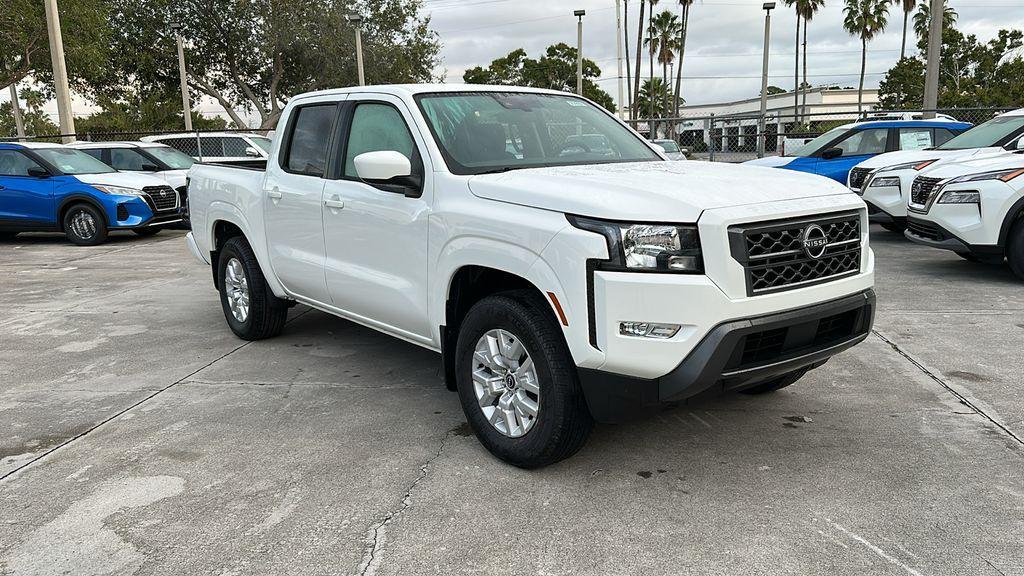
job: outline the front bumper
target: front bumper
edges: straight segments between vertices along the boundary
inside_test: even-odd
[[[983,260],[1002,260],[1004,253],[1003,247],[998,245],[992,245],[972,244],[936,222],[911,215],[907,220],[907,229],[904,234],[912,242],[934,248],[942,249],[973,256]]]
[[[673,371],[658,378],[648,379],[632,377],[599,370],[579,368],[579,378],[591,413],[598,422],[617,422],[648,412],[666,403],[678,402],[701,394],[741,390],[797,370],[819,366],[832,356],[857,344],[866,338],[872,326],[875,307],[875,294],[870,288],[862,292],[825,303],[783,312],[729,321],[714,327]]]

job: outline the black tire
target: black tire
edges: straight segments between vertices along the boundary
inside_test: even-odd
[[[82,203],[73,205],[66,210],[62,222],[64,231],[69,241],[80,246],[93,246],[101,244],[107,239],[108,231],[105,216],[101,211],[89,204]]]
[[[553,319],[550,308],[540,296],[530,291],[512,291],[491,296],[479,301],[469,310],[460,327],[456,349],[456,376],[459,398],[468,421],[482,445],[495,456],[507,463],[522,468],[538,468],[563,460],[576,452],[583,446],[593,426],[593,420],[588,410],[581,390],[575,365],[559,328]],[[532,426],[521,436],[514,438],[501,433],[487,420],[477,400],[472,377],[473,371],[483,365],[474,358],[475,345],[489,330],[502,329],[517,337],[534,363],[539,388],[538,411]]]
[[[17,236],[19,232],[11,231],[0,231],[0,241],[6,241],[13,240]]]
[[[756,385],[752,387],[741,390],[742,394],[757,395],[771,393],[794,384],[805,375],[808,369],[800,369],[776,378]]]
[[[217,264],[218,282],[222,307],[225,317],[230,328],[239,338],[250,341],[264,339],[278,335],[282,330],[287,318],[288,306],[286,301],[276,297],[269,288],[255,255],[247,241],[243,237],[238,236],[228,239],[221,249]],[[228,296],[228,282],[226,278],[226,269],[233,258],[239,262],[244,273],[248,296],[248,312],[242,321],[236,318],[232,311]]]
[[[146,227],[142,228],[136,228],[132,230],[135,234],[141,237],[148,237],[153,236],[160,232],[163,229],[156,227]]]
[[[881,224],[882,228],[890,232],[897,233],[902,235],[907,228],[906,224],[902,224],[894,222],[886,222]]]
[[[1011,230],[1007,242],[1006,256],[1010,267],[1013,272],[1019,279],[1024,280],[1024,217],[1019,217],[1015,225]]]

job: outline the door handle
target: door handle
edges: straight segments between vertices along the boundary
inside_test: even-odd
[[[267,192],[268,197],[275,200],[279,200],[283,198],[283,195],[278,188],[274,188]]]
[[[334,209],[340,209],[344,208],[344,202],[336,195],[331,198],[324,201],[324,205],[329,208]]]

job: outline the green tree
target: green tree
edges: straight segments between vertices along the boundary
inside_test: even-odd
[[[674,96],[674,102],[672,110],[673,116],[677,114],[680,107],[682,98],[681,91],[682,87],[681,85],[686,42],[689,22],[689,12],[694,0],[679,0],[682,7],[682,18],[678,43],[679,58],[679,62],[676,68],[676,74]]]
[[[95,135],[118,132],[177,130],[183,125],[181,103],[180,99],[168,98],[157,92],[153,92],[148,95],[128,100],[113,100],[101,99],[97,103],[102,110],[77,120],[76,125],[78,132]],[[227,127],[227,122],[221,117],[206,118],[193,110],[192,115],[193,128],[200,130],[215,130]]]
[[[878,34],[883,31],[887,23],[888,13],[888,0],[847,0],[844,9],[844,27],[848,33],[859,38],[862,44],[862,57],[858,90],[858,112],[862,111],[863,99],[863,91],[866,63],[867,43]]]
[[[649,110],[653,106],[664,101],[668,94],[668,86],[661,78],[655,77],[645,81],[636,97],[639,110]]]
[[[892,0],[893,2],[901,7],[903,14],[902,32],[901,51],[900,58],[901,60],[906,57],[906,45],[908,26],[908,21],[911,13],[913,12],[917,5],[918,0]]]
[[[682,26],[678,17],[669,11],[665,10],[652,18],[648,38],[644,41],[649,47],[651,52],[655,53],[658,62],[662,65],[663,71],[662,81],[665,87],[669,87],[668,66],[675,61],[676,50],[679,46],[679,37],[681,33]],[[664,100],[661,104],[660,109],[663,116],[669,116],[668,100],[669,95],[666,89]]]
[[[575,91],[577,49],[564,43],[548,46],[543,57],[537,60],[529,58],[525,50],[518,49],[501,58],[494,60],[487,68],[477,67],[467,70],[463,76],[465,83],[537,87],[570,92]],[[601,71],[594,61],[583,58],[583,95],[611,111],[615,112],[615,104],[613,98],[593,81],[601,76]]]
[[[807,79],[807,65],[808,57],[807,40],[809,25],[814,16],[825,4],[825,0],[797,0],[796,7],[798,17],[802,17],[804,22],[803,37],[802,72],[803,76],[803,80],[798,90],[801,96],[801,117],[806,118],[806,102],[807,92],[803,86],[809,86]]]
[[[46,101],[45,93],[37,90],[23,88],[19,94],[19,99],[23,101],[23,105],[21,109],[27,135],[59,134],[59,129],[43,110],[43,106]],[[0,137],[13,137],[17,135],[13,112],[13,106],[9,101],[0,105]]]
[[[930,25],[930,7],[928,2],[923,2],[914,16],[913,21],[914,32],[925,46],[927,45],[927,38]],[[953,28],[958,18],[958,15],[954,8],[948,5],[944,5],[943,14],[943,30]]]

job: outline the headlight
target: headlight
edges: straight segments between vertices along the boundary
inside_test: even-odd
[[[971,190],[950,190],[943,193],[938,201],[939,204],[968,204],[972,203],[976,204],[980,204],[980,195],[979,191]]]
[[[136,196],[141,196],[144,194],[142,190],[126,187],[107,185],[93,185],[93,187],[102,192],[113,195]]]
[[[1004,182],[1008,182],[1024,173],[1024,169],[1015,169],[1003,170],[962,176],[949,180],[946,184],[992,180],[1000,180]]]
[[[629,224],[569,216],[570,223],[578,228],[602,234],[606,238],[610,258],[602,268],[626,271],[653,271],[683,273],[703,273],[703,264],[698,231],[696,225],[652,224]]]
[[[869,187],[893,187],[900,188],[900,178],[893,176],[885,176],[883,177],[877,177],[872,179],[869,184]]]

